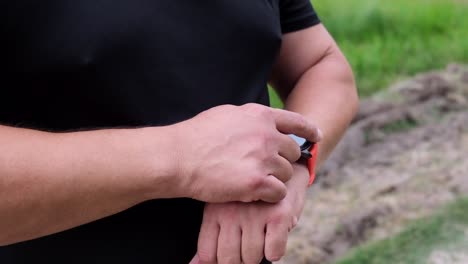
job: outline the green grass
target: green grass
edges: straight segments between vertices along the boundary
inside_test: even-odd
[[[347,1],[333,0],[315,0],[313,2],[324,24],[335,38],[352,65],[356,75],[361,95],[369,95],[384,88],[396,79],[414,74],[419,72],[442,67],[453,61],[468,62],[468,21],[466,17],[468,10],[468,1],[452,0],[395,0],[391,1],[379,0],[351,0]]]
[[[461,243],[465,248],[467,244],[465,232],[468,228],[468,199],[464,198],[459,200],[443,209],[442,211],[433,216],[418,220],[411,224],[402,232],[393,237],[361,247],[353,251],[346,257],[335,264],[410,264],[427,263],[427,259],[433,250],[443,248],[449,249],[458,247]]]
[[[389,134],[393,133],[404,132],[408,131],[418,126],[418,122],[415,120],[407,118],[408,119],[403,119],[399,120],[386,124],[382,127],[382,131],[385,133]]]
[[[386,87],[398,79],[407,77],[419,72],[445,67],[450,62],[468,63],[468,1],[464,0],[348,0],[312,0],[321,20],[334,37],[350,62],[355,73],[359,90],[360,96],[368,96]],[[278,106],[278,100],[273,100],[274,104]]]

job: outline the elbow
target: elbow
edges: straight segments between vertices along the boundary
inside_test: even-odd
[[[350,104],[351,119],[355,118],[358,112],[359,108],[359,95],[355,77],[352,68],[350,64],[346,58],[343,53],[339,52],[341,56],[343,68],[343,81],[347,84],[344,86],[348,88],[346,92],[348,100],[349,106]]]
[[[359,96],[357,87],[355,79],[351,69],[350,70],[350,75],[348,83],[349,83],[348,87],[349,87],[348,91],[349,95],[350,111],[351,109],[352,119],[354,119],[355,118],[359,110],[360,103],[359,102]]]
[[[346,105],[349,107],[349,111],[351,120],[355,118],[358,112],[359,108],[359,96],[356,82],[354,74],[351,67],[345,57],[343,55],[342,60],[342,66],[343,64],[341,75],[341,82],[345,88],[343,92],[343,97],[346,101]]]
[[[329,52],[329,59],[331,63],[331,68],[337,78],[338,82],[342,84],[338,86],[343,88],[340,91],[345,102],[348,107],[349,115],[351,120],[354,119],[358,112],[359,108],[359,96],[355,76],[351,66],[347,59],[338,47],[339,46],[334,46],[334,48],[331,48]]]

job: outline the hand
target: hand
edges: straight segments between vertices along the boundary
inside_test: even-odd
[[[303,209],[307,187],[308,173],[306,168],[295,164],[295,174],[288,186],[288,193],[285,199],[276,204],[271,204],[262,202],[246,203],[206,204],[203,221],[199,237],[198,252],[190,264],[259,264],[264,256],[271,261],[277,261],[285,255],[288,234],[296,225]]]
[[[243,106],[233,106],[227,105],[216,107],[204,112],[189,120],[176,125],[184,134],[179,136],[180,169],[178,173],[191,198],[208,202],[222,202],[237,201],[250,202],[255,201],[278,202],[286,196],[286,187],[284,183],[290,179],[293,172],[291,164],[300,158],[300,150],[295,141],[285,134],[295,134],[313,141],[320,141],[320,131],[299,114],[254,104],[248,104]]]

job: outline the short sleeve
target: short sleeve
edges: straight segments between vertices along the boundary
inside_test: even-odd
[[[314,9],[310,1],[311,0],[280,0],[280,10],[281,28],[283,34],[291,32],[296,31],[310,27],[320,23],[319,18]]]

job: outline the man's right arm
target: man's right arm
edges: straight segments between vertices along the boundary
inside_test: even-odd
[[[252,104],[243,106],[219,106],[204,112],[191,119],[171,126],[130,129],[113,129],[66,133],[51,133],[26,129],[0,126],[0,246],[37,238],[72,228],[125,210],[139,203],[152,199],[186,197],[208,202],[255,201],[278,202],[286,196],[285,184],[292,176],[292,163],[300,157],[298,145],[286,134],[293,133],[313,141],[318,141],[318,130],[298,114]]]
[[[0,126],[0,246],[31,239],[58,232],[114,214],[149,199],[179,196],[177,183],[174,179],[177,158],[170,155],[173,147],[171,127],[132,129],[101,130],[85,132],[67,133],[52,133]]]

